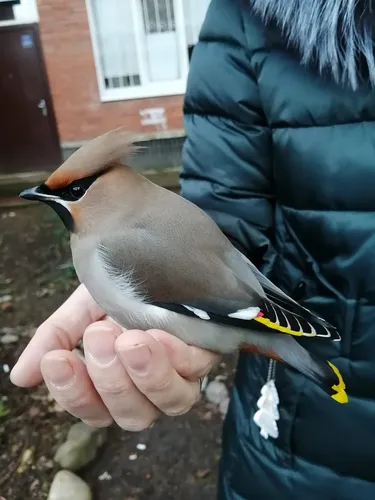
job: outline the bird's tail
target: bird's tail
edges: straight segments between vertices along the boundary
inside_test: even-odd
[[[252,346],[244,346],[243,350],[256,352],[267,356],[292,367],[304,375],[318,386],[332,398],[337,402],[343,404],[348,402],[348,397],[346,391],[346,385],[342,376],[339,370],[331,361],[323,360],[312,353],[307,351],[303,346],[292,337],[281,336],[271,332],[266,338],[262,335],[257,337],[256,348],[253,341]],[[251,338],[255,339],[254,333]]]
[[[330,361],[322,361],[312,357],[310,352],[310,355],[313,359],[314,364],[317,368],[311,373],[307,374],[310,378],[338,403],[344,404],[348,402],[348,397],[346,391],[346,385],[342,376],[338,368]]]

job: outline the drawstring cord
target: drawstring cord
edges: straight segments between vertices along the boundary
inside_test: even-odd
[[[262,386],[260,397],[257,402],[258,411],[254,415],[253,419],[255,423],[260,429],[260,435],[266,439],[270,437],[276,439],[279,435],[277,423],[279,419],[279,413],[278,409],[279,401],[279,397],[275,383],[277,362],[275,360],[271,359],[269,363],[266,383]]]

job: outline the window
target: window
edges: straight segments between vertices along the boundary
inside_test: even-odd
[[[86,0],[100,94],[103,101],[139,98],[143,97],[181,94],[185,92],[189,60],[192,49],[197,40],[210,0]]]
[[[7,26],[36,23],[39,21],[36,0],[0,0],[0,27]]]

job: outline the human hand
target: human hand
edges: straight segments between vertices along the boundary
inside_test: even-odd
[[[211,352],[188,345],[164,331],[156,330],[145,331],[133,330],[124,331],[117,323],[106,317],[104,312],[95,302],[85,287],[81,284],[67,301],[50,317],[38,329],[11,372],[11,381],[19,387],[32,387],[44,381],[53,397],[62,408],[92,426],[108,426],[114,421],[125,430],[139,431],[150,426],[162,412],[171,416],[185,414],[200,397],[200,378],[207,374],[220,357]],[[85,352],[86,364],[72,351],[82,338]]]

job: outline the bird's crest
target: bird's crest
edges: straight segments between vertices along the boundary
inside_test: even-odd
[[[133,143],[131,134],[122,127],[110,131],[88,142],[75,152],[56,170],[52,173],[45,183],[52,190],[58,189],[66,186],[75,180],[87,177],[101,172],[115,163],[119,163],[123,158],[127,158],[138,149]]]

